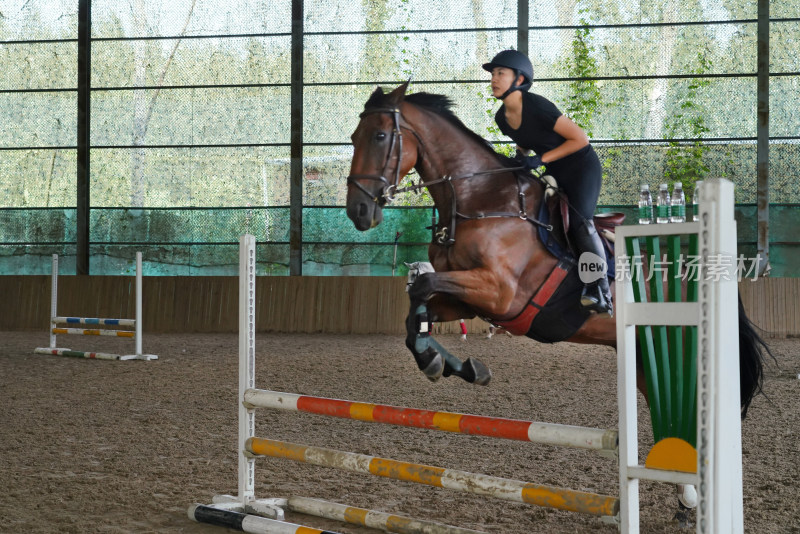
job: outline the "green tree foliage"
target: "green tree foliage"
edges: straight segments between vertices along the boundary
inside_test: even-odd
[[[602,95],[597,80],[597,62],[594,56],[595,49],[591,41],[591,35],[592,31],[585,19],[581,18],[579,27],[575,30],[573,40],[571,44],[571,54],[568,71],[570,76],[575,79],[569,83],[569,96],[566,111],[575,123],[583,129],[590,138],[594,136],[594,119],[603,104]]]
[[[699,100],[701,93],[711,84],[707,78],[698,77],[690,80],[683,95],[678,98],[678,110],[671,114],[665,127],[667,137],[671,139],[666,154],[666,165],[665,176],[670,183],[681,182],[685,191],[693,191],[696,182],[703,179],[709,173],[709,168],[703,157],[708,147],[701,140],[710,131],[706,124],[705,116],[708,111]],[[692,69],[692,73],[701,76],[709,72],[712,66],[704,50],[697,54],[696,61],[697,65]],[[688,144],[674,139],[681,137],[692,139]]]

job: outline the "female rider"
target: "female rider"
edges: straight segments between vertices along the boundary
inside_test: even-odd
[[[584,131],[556,108],[554,104],[542,96],[528,92],[533,79],[533,69],[530,60],[523,54],[515,50],[506,50],[497,54],[490,62],[483,65],[484,69],[491,73],[491,85],[493,96],[503,101],[494,118],[500,130],[517,144],[518,159],[526,167],[533,169],[545,166],[548,173],[557,179],[560,188],[567,194],[570,206],[570,237],[579,255],[585,252],[592,252],[605,262],[604,248],[592,221],[601,187],[602,173],[601,164]],[[581,299],[582,306],[598,313],[612,313],[612,303],[607,277],[603,276],[598,280],[585,285]],[[532,150],[536,155],[529,155]]]

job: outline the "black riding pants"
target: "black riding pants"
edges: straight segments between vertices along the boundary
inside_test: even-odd
[[[566,157],[547,165],[547,172],[556,178],[560,188],[566,193],[570,206],[570,218],[573,225],[581,219],[591,221],[595,212],[602,183],[602,167],[598,157],[590,144],[579,151]]]

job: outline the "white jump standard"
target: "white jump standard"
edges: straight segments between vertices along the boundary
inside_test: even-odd
[[[50,347],[35,348],[33,353],[93,359],[118,360],[153,360],[159,357],[153,354],[143,354],[142,343],[142,259],[141,251],[136,253],[135,319],[91,318],[57,316],[58,279],[58,255],[54,254],[52,260],[51,304],[50,337]],[[109,336],[116,337],[133,338],[135,342],[135,354],[125,355],[98,352],[80,351],[57,347],[57,338],[58,334],[66,335]],[[76,325],[88,325],[104,327],[133,327],[135,330],[122,330],[114,328],[75,328]]]
[[[719,258],[735,258],[737,243],[733,183],[723,179],[705,180],[700,189],[699,222],[618,227],[616,254],[618,269],[616,314],[618,349],[618,401],[620,413],[620,527],[623,532],[639,532],[639,480],[651,480],[696,486],[698,495],[696,533],[701,534],[739,534],[743,532],[742,452],[738,354],[739,350],[736,261],[713,274],[710,267],[720,267]],[[643,466],[638,463],[636,328],[641,325],[659,325],[683,327],[697,329],[696,387],[697,449],[682,440],[669,437],[655,444]],[[697,238],[701,270],[695,274],[700,288],[695,302],[634,302],[634,283],[629,275],[638,267],[626,253],[626,238],[643,236],[679,236],[688,234]]]

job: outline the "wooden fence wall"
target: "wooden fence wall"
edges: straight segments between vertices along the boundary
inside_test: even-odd
[[[262,332],[309,333],[319,332],[360,334],[367,333],[402,334],[408,309],[404,277],[258,277],[257,282],[257,330]],[[236,332],[238,328],[238,277],[145,277],[143,285],[144,332]],[[133,277],[107,276],[59,276],[58,314],[68,316],[123,318],[135,318]],[[768,278],[740,281],[740,293],[750,319],[770,337],[799,336],[800,332],[800,278]],[[0,330],[48,330],[51,280],[49,276],[0,276]],[[469,331],[475,333],[487,331],[488,325],[477,318],[467,322]],[[456,322],[437,326],[440,332],[454,333],[460,331]]]

